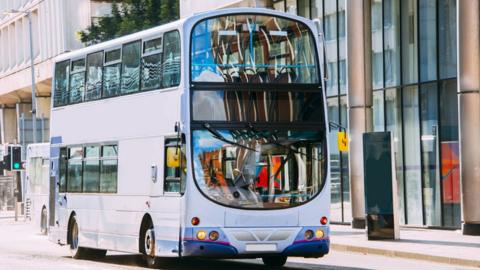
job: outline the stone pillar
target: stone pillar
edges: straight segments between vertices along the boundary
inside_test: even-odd
[[[463,233],[469,235],[480,235],[480,126],[480,15],[479,9],[480,3],[478,0],[462,0],[457,2],[458,8],[457,16],[458,20],[458,55],[459,75],[458,73],[459,87],[458,93],[459,111],[460,164],[462,199],[462,213]]]
[[[1,124],[0,122],[1,132],[1,142],[2,144],[13,143],[17,142],[17,119],[16,108],[4,107],[0,109],[0,118]]]
[[[364,187],[363,158],[363,150],[362,133],[372,131],[372,90],[371,67],[371,5],[370,0],[361,1],[357,0],[347,0],[346,12],[347,28],[347,60],[348,110],[349,135],[350,139],[349,146],[349,160],[350,192],[352,208],[352,215],[353,219],[352,224],[352,228],[365,228],[365,210]]]

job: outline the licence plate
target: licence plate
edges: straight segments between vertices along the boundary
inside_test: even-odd
[[[246,244],[246,251],[249,252],[268,252],[277,251],[277,245],[275,244]]]

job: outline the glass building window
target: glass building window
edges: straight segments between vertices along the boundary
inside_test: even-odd
[[[103,73],[103,52],[97,52],[87,56],[87,67],[86,71],[87,75],[86,84],[86,89],[85,100],[92,100],[99,99],[101,96],[102,85]]]
[[[436,0],[417,0],[419,3],[419,22],[420,50],[419,54],[420,68],[420,81],[428,81],[435,80],[437,76],[437,49],[436,15],[437,11],[436,6]]]
[[[421,85],[420,92],[421,126],[421,139],[422,161],[423,199],[423,203],[425,218],[425,225],[441,226],[441,212],[440,208],[441,204],[441,200],[439,172],[437,165],[439,159],[438,144],[438,128],[437,83],[431,83],[429,84]]]
[[[395,159],[397,186],[397,195],[399,200],[400,214],[400,222],[405,225],[405,211],[404,188],[403,146],[402,117],[402,105],[400,89],[394,88],[385,90],[385,116],[386,130],[391,132],[393,136]]]
[[[338,52],[337,29],[337,16],[336,9],[329,10],[329,13],[325,12],[324,17],[324,24],[326,44],[326,51],[325,60],[327,64],[328,80],[326,84],[327,96],[338,95]]]
[[[349,171],[348,152],[340,152],[341,167],[342,188],[343,200],[342,204],[343,208],[343,222],[351,222],[352,218],[352,213],[350,199],[350,192]],[[347,96],[340,96],[340,125],[344,127],[348,130],[348,112],[347,105],[348,101]]]
[[[441,79],[457,77],[457,43],[456,32],[457,28],[456,19],[456,0],[438,0],[438,26],[439,42],[438,46],[439,50],[439,74]]]
[[[443,190],[442,205],[444,226],[460,228],[461,224],[461,208],[460,175],[459,146],[458,123],[457,84],[457,80],[450,80],[442,82],[440,89],[440,127],[441,176],[441,181]]]
[[[418,46],[417,33],[418,29],[417,24],[417,0],[407,0],[401,1],[402,23],[402,33],[401,37],[402,53],[402,69],[403,83],[406,84],[416,83],[418,80]]]
[[[385,69],[384,73],[385,79],[385,87],[400,86],[400,7],[399,0],[383,0],[384,23],[383,28],[384,34],[383,38],[384,54],[385,63],[384,64]]]
[[[311,18],[310,9],[310,0],[297,0],[297,15],[307,18]]]
[[[373,125],[374,131],[384,131],[384,99],[383,90],[378,90],[373,92]]]
[[[141,54],[141,44],[140,40],[135,42],[123,45],[122,52],[122,58],[121,93],[123,94],[128,93],[135,92],[139,90],[140,82],[140,76]]]
[[[339,57],[338,64],[339,62],[338,73],[338,78],[340,94],[346,94],[347,90],[347,56],[346,33],[346,0],[338,0],[338,42],[338,53]]]
[[[419,115],[418,92],[418,88],[414,86],[403,89],[403,109],[404,131],[404,144],[409,147],[405,147],[405,162],[404,166],[405,176],[405,184],[406,202],[405,206],[407,210],[407,224],[422,225],[423,223],[422,207],[422,178],[421,174],[420,145],[420,126]]]
[[[329,132],[330,161],[331,175],[331,219],[337,221],[343,221],[342,212],[342,204],[341,173],[341,166],[340,153],[338,149],[337,140],[337,136],[338,130],[332,128]],[[327,102],[328,120],[339,124],[339,106],[338,97],[327,98]]]

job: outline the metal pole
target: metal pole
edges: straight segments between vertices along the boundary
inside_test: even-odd
[[[32,112],[31,110],[32,116],[32,135],[33,143],[37,143],[37,134],[36,111],[36,95],[35,80],[34,59],[33,39],[32,20],[31,15],[31,11],[27,11],[29,12],[26,12],[29,23],[29,32],[30,46],[30,50],[31,76],[31,80],[32,86],[31,85],[32,94]]]

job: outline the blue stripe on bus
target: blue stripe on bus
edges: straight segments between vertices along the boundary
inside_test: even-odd
[[[53,144],[57,144],[62,143],[62,137],[60,136],[54,136],[56,137],[51,137],[51,139],[50,143]]]

